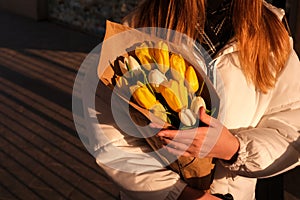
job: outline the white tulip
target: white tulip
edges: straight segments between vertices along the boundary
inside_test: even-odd
[[[136,76],[142,73],[142,69],[139,63],[134,57],[130,56],[128,58],[129,71],[134,72],[132,73]]]
[[[179,116],[181,123],[182,123],[186,126],[191,126],[195,125],[195,124],[197,120],[196,114],[194,113],[189,109],[183,109],[179,112]]]
[[[191,110],[194,114],[198,115],[200,107],[202,107],[203,106],[206,110],[206,105],[204,99],[200,96],[195,96],[192,100],[190,110],[191,108]]]
[[[155,70],[151,70],[148,75],[148,80],[149,82],[154,88],[159,87],[159,86],[162,82],[167,81],[167,80],[166,76],[157,69],[153,69]]]
[[[141,67],[137,60],[133,57],[131,56],[128,57],[128,62],[130,71],[139,70],[141,69]]]
[[[131,76],[130,72],[131,72],[135,75],[139,75],[142,71],[141,67],[137,60],[134,57],[130,56],[127,59],[125,56],[124,61],[125,62],[118,61],[119,63],[120,68],[123,75],[124,76],[127,78],[130,78]]]

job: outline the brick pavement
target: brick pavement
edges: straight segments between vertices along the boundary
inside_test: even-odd
[[[78,137],[73,122],[71,110],[72,101],[71,97],[73,84],[78,68],[85,57],[101,40],[101,36],[97,37],[64,28],[46,21],[39,22],[6,13],[0,11],[0,22],[1,26],[0,37],[0,126],[0,199],[85,199],[97,199],[106,200],[118,199],[118,189],[110,182],[96,163],[94,158],[86,151]]]

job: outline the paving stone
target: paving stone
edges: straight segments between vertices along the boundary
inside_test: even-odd
[[[112,194],[108,190],[103,188],[104,187],[97,186],[90,184],[88,184],[83,180],[79,182],[80,189],[81,188],[88,193],[88,198],[91,199],[98,199],[109,200],[113,200],[118,199],[118,193]],[[72,199],[76,200],[87,199],[87,196],[83,194],[78,190],[74,190],[69,194],[69,198]]]
[[[0,33],[0,61],[0,88],[1,92],[0,99],[0,132],[0,199],[94,199],[105,199],[117,196],[118,192],[112,183],[107,183],[108,179],[103,175],[103,171],[98,167],[94,159],[87,151],[78,137],[73,123],[72,110],[72,85],[77,71],[85,57],[101,40],[101,36],[95,36],[64,28],[59,25],[45,21],[41,22],[36,22],[32,20],[0,11],[0,23],[4,26]],[[61,86],[54,87],[48,80],[56,78],[49,74],[61,74],[66,84],[65,93]],[[37,70],[45,75],[42,79],[33,75],[30,70]]]

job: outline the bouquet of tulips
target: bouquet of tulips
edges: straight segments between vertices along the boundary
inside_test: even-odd
[[[179,54],[169,52],[167,43],[160,41],[156,43],[145,41],[137,46],[134,51],[117,59],[112,66],[115,71],[122,72],[115,74],[114,79],[115,85],[121,89],[128,90],[133,98],[132,101],[150,112],[155,116],[174,127],[179,128],[190,128],[196,125],[198,117],[198,111],[201,106],[206,107],[204,99],[201,96],[204,82],[200,84],[194,67],[192,66]]]
[[[194,128],[200,125],[198,113],[200,106],[207,107],[206,98],[208,102],[207,112],[213,116],[215,110],[212,107],[211,99],[207,98],[208,89],[204,76],[197,71],[193,65],[189,62],[179,53],[171,51],[168,43],[162,40],[150,41],[152,40],[144,40],[135,43],[133,48],[122,55],[117,57],[109,63],[110,66],[100,78],[105,83],[113,88],[116,93],[120,96],[137,111],[147,118],[144,120],[139,119],[134,122],[139,125],[153,123],[158,123],[160,127],[164,128],[183,129]],[[179,173],[190,186],[205,190],[209,188],[212,172],[214,165],[211,158],[197,158],[179,157],[175,162],[169,163],[170,168]],[[157,138],[153,137],[152,139],[147,139],[147,141],[155,150],[161,147]],[[116,25],[114,24],[114,28],[118,26],[118,30],[122,29],[122,25]],[[133,121],[136,118],[132,117]]]

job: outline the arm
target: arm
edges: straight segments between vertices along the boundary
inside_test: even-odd
[[[269,105],[265,113],[266,113],[255,128],[231,130],[236,136],[239,139],[240,145],[239,155],[237,161],[232,165],[228,165],[229,169],[241,175],[253,177],[263,177],[272,176],[286,171],[298,165],[299,165],[300,155],[300,141],[299,137],[300,123],[300,83],[298,79],[300,72],[300,63],[296,53],[292,50],[284,70],[280,76],[273,91],[271,91],[272,95]]]
[[[239,140],[240,146],[239,155],[236,162],[231,165],[226,165],[230,170],[236,172],[237,174],[249,177],[266,177],[275,175],[286,171],[300,164],[300,133],[299,135],[300,126],[299,122],[300,116],[300,109],[295,109],[274,114],[267,116],[265,116],[256,128],[251,128],[243,130],[231,130]]]
[[[146,153],[152,150],[143,138],[132,136],[131,133],[137,133],[137,130],[130,117],[125,114],[122,109],[128,109],[128,105],[118,98],[113,100],[112,102],[110,89],[106,88],[101,82],[100,85],[98,97],[96,100],[96,109],[98,113],[98,124],[94,126],[100,131],[96,132],[98,140],[95,151],[93,155],[96,159],[98,165],[104,170],[107,175],[120,189],[122,198],[127,199],[154,199],[161,200],[168,199],[173,200],[177,199],[186,186],[178,174],[166,168],[158,161],[159,159],[153,154],[150,155]],[[117,125],[111,110],[111,106],[115,106],[119,112],[117,116],[119,119],[118,125]]]

